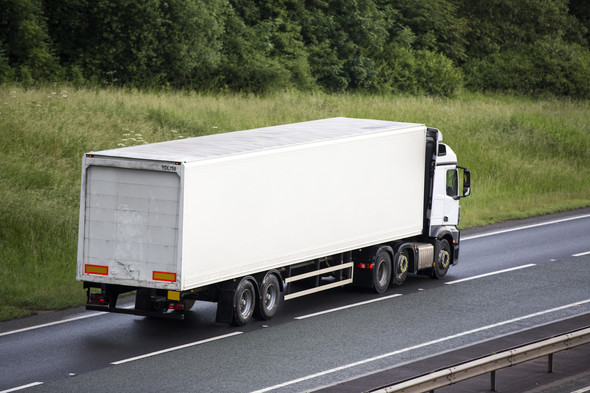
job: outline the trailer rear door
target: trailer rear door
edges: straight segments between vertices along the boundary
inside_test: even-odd
[[[86,171],[86,180],[83,247],[82,263],[79,263],[78,275],[81,280],[126,285],[137,285],[141,283],[154,287],[169,287],[179,281],[177,268],[179,215],[180,177],[175,173],[138,169],[90,165]]]

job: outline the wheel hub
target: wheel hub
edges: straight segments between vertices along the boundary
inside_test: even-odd
[[[400,257],[400,261],[399,268],[401,274],[406,273],[408,269],[409,262],[407,256],[404,255]]]
[[[441,267],[445,269],[449,267],[450,263],[450,255],[448,251],[444,250],[442,250],[440,255]]]

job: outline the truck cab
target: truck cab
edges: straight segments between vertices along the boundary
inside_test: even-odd
[[[459,200],[464,197],[470,195],[470,172],[464,168],[457,165],[457,156],[450,147],[439,142],[437,155],[435,172],[433,181],[434,185],[433,190],[432,207],[430,219],[431,231],[431,236],[433,228],[444,226],[458,226],[460,219],[460,209]]]
[[[452,249],[451,263],[456,264],[459,257],[460,232],[458,228],[461,216],[460,199],[471,194],[471,174],[469,170],[458,165],[457,156],[451,148],[442,142],[442,134],[436,129],[428,129],[428,135],[431,145],[432,154],[427,157],[427,168],[430,168],[430,176],[426,176],[430,183],[426,188],[429,195],[425,200],[431,203],[426,205],[424,234],[431,238],[438,239],[446,238],[449,245]]]

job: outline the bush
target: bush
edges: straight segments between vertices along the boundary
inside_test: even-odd
[[[416,76],[419,88],[428,94],[442,96],[451,96],[462,86],[463,80],[462,71],[454,66],[452,61],[443,54],[425,50],[416,51]]]
[[[531,44],[527,44],[497,52],[483,59],[474,59],[468,62],[465,67],[467,85],[476,89],[508,90],[525,94],[551,93],[555,95],[583,98],[590,97],[590,51],[577,44],[567,44],[559,40],[551,40],[547,39]]]
[[[415,94],[420,93],[441,96],[452,96],[462,85],[463,78],[461,70],[453,65],[452,61],[442,54],[424,50],[414,50],[410,48],[399,47],[392,49],[384,54],[381,70],[381,90],[386,92],[390,91]]]

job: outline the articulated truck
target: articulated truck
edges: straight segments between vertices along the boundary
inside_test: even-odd
[[[284,301],[350,284],[383,293],[391,286],[401,285],[409,274],[424,274],[440,280],[458,260],[460,247],[460,199],[470,194],[470,171],[457,165],[457,156],[450,147],[442,143],[441,131],[421,124],[350,118],[332,118],[86,153],[83,158],[77,265],[77,278],[88,292],[86,309],[146,316],[181,319],[197,300],[217,303],[216,322],[244,325],[254,318],[265,320],[272,317]],[[120,295],[135,291],[134,307],[117,307]]]

